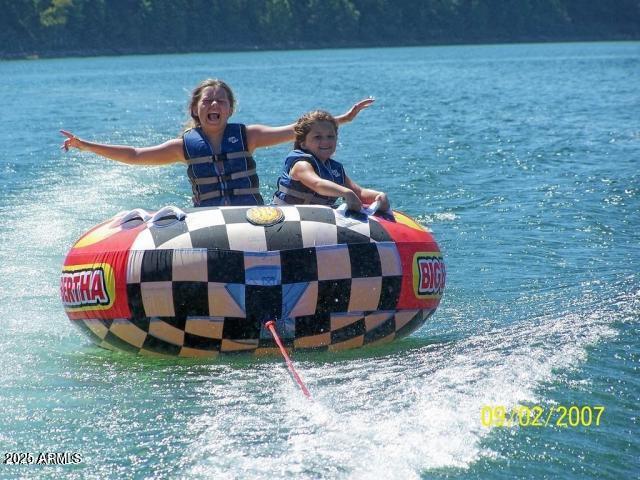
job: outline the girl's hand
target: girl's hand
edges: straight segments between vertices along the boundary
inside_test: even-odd
[[[384,212],[386,212],[390,210],[390,203],[387,197],[386,193],[382,192],[376,196],[375,201],[378,201],[380,206],[379,207],[379,211]]]
[[[349,111],[344,114],[341,118],[344,122],[351,122],[358,115],[360,111],[370,106],[375,100],[373,97],[369,97],[360,101],[353,105]]]
[[[60,148],[68,151],[71,147],[80,149],[80,140],[70,132],[64,130],[60,130],[61,134],[67,137]]]
[[[354,192],[350,190],[349,192],[343,195],[343,197],[347,205],[347,210],[352,210],[358,212],[362,209],[362,203],[358,197]]]

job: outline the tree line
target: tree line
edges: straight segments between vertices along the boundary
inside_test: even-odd
[[[640,0],[519,0],[515,2],[500,0],[0,0],[0,58],[137,53],[158,53],[226,50],[343,47],[584,40],[619,40],[640,39]]]

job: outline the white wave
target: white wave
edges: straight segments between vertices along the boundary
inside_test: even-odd
[[[587,358],[586,347],[616,335],[602,311],[586,315],[574,313],[530,320],[455,342],[428,346],[379,358],[367,358],[324,365],[303,364],[302,374],[316,400],[310,404],[294,387],[280,366],[262,374],[272,386],[265,403],[238,394],[236,400],[243,406],[219,405],[217,415],[196,420],[208,426],[194,440],[189,458],[185,462],[185,478],[232,478],[236,477],[271,478],[276,475],[298,478],[372,478],[405,479],[418,478],[430,470],[444,468],[468,468],[483,457],[495,457],[499,454],[483,445],[492,430],[481,425],[481,409],[484,405],[513,407],[523,402],[542,404],[549,402],[540,392],[546,383],[561,381],[564,373],[580,366]]]
[[[436,223],[453,222],[459,218],[455,213],[451,212],[440,212],[427,215],[422,214],[416,217],[416,221],[423,226],[427,227],[432,224]]]

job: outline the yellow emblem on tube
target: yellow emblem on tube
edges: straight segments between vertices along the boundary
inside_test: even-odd
[[[247,221],[254,225],[263,226],[269,226],[274,225],[284,220],[284,214],[281,208],[269,206],[260,206],[251,208],[247,211],[246,216]]]

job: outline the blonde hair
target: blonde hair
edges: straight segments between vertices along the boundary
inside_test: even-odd
[[[202,96],[203,90],[208,87],[213,87],[225,89],[230,103],[231,113],[233,113],[236,105],[233,92],[227,83],[221,80],[209,78],[201,82],[192,92],[191,99],[189,103],[188,110],[189,116],[191,117],[185,126],[185,130],[193,128],[200,127],[200,121],[197,115],[193,114],[196,107]]]
[[[294,145],[294,149],[302,149],[301,145],[314,124],[320,122],[328,122],[332,124],[335,130],[336,136],[338,132],[338,122],[329,112],[321,110],[316,110],[304,114],[304,115],[299,118],[294,126],[295,141]]]

